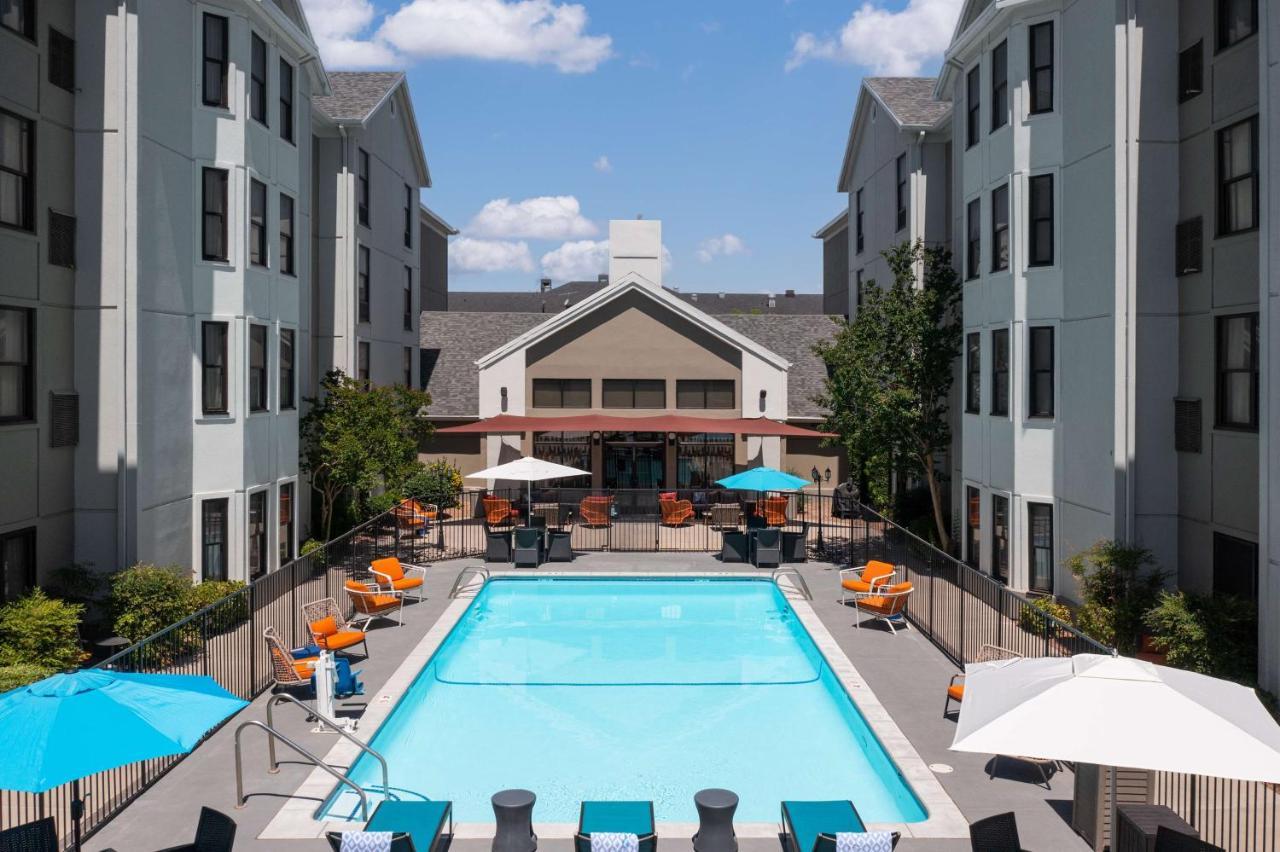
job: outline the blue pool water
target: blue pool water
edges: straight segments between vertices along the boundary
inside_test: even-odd
[[[693,794],[704,787],[728,787],[740,795],[739,822],[776,822],[781,799],[852,799],[867,822],[907,822],[925,819],[926,812],[835,678],[775,583],[761,579],[491,579],[370,743],[388,759],[393,795],[453,800],[456,821],[493,822],[489,796],[502,788],[523,787],[536,792],[535,822],[575,822],[582,799],[651,799],[659,821],[696,822]],[[353,769],[353,779],[371,792],[381,788],[377,763],[363,756]],[[354,795],[338,792],[325,808],[327,817],[359,816]]]

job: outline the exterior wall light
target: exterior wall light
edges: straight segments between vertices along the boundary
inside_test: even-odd
[[[508,409],[508,388],[504,386],[500,388],[500,410],[505,413]]]

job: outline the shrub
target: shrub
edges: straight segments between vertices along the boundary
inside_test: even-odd
[[[1162,593],[1157,604],[1147,612],[1144,620],[1152,635],[1152,642],[1156,649],[1166,654],[1168,663],[1176,667],[1250,684],[1256,681],[1257,609],[1252,602],[1230,595],[1207,596],[1180,591]]]
[[[207,581],[191,587],[189,594],[189,609],[193,613],[219,602],[224,601],[221,605],[212,610],[207,621],[208,627],[211,631],[219,632],[224,631],[246,620],[249,616],[249,600],[247,594],[241,594],[233,600],[223,601],[246,587],[243,581]]]
[[[385,491],[381,493],[366,497],[364,511],[368,517],[376,517],[384,514],[402,502],[403,498],[398,491]]]
[[[147,564],[138,564],[116,574],[111,579],[109,606],[115,633],[133,642],[137,642],[186,617],[191,611],[191,578],[180,566],[158,566]]]
[[[1139,647],[1145,613],[1154,606],[1162,589],[1165,574],[1157,568],[1149,550],[1112,540],[1104,540],[1067,560],[1066,564],[1080,582],[1083,604],[1076,621],[1081,630],[1101,642],[1115,646],[1121,653],[1132,654]]]
[[[424,503],[435,503],[442,511],[456,506],[463,484],[463,480],[460,469],[445,459],[439,459],[423,465],[405,481],[402,490],[405,495],[416,499]]]
[[[102,579],[94,570],[91,563],[73,563],[54,570],[44,585],[45,589],[53,596],[69,601],[83,603],[97,599],[102,586]]]
[[[47,596],[42,590],[36,589],[0,608],[0,667],[29,666],[48,671],[60,671],[75,668],[88,656],[81,649],[78,629],[84,606]]]
[[[28,664],[19,664],[15,665],[0,665],[0,694],[26,685],[54,674],[56,670]]]
[[[1066,624],[1070,624],[1072,620],[1072,614],[1069,607],[1050,596],[1040,596],[1032,599],[1021,607],[1019,613],[1019,624],[1021,628],[1037,636],[1044,635],[1048,621],[1046,615]]]
[[[302,544],[299,555],[303,558],[310,558],[313,570],[319,571],[326,567],[327,559],[327,551],[324,543],[315,539],[308,539]]]

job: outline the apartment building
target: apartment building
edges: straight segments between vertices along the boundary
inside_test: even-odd
[[[1258,102],[1269,107],[1260,111],[1259,147],[1261,184],[1259,218],[1260,229],[1259,334],[1260,393],[1259,398],[1259,484],[1259,610],[1264,614],[1260,621],[1259,654],[1260,682],[1272,693],[1280,692],[1280,619],[1273,616],[1280,611],[1280,428],[1280,256],[1276,253],[1280,235],[1280,184],[1268,178],[1280,164],[1280,131],[1274,107],[1280,94],[1280,16],[1269,3],[1259,9],[1260,90]]]
[[[415,387],[418,379],[421,254],[419,250],[421,214],[419,192],[431,183],[404,72],[330,72],[331,94],[317,99],[314,114],[316,258],[316,378],[332,368],[380,384],[400,383]]]
[[[823,312],[829,315],[842,316],[847,320],[850,306],[848,295],[849,279],[849,239],[848,235],[849,213],[847,208],[842,210],[814,234],[814,238],[822,241],[823,297]]]
[[[448,256],[448,237],[458,234],[458,230],[425,205],[421,205],[419,237],[420,243],[420,306],[422,311],[448,311],[449,297]]]

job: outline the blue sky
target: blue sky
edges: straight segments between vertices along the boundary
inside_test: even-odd
[[[820,244],[810,236],[845,203],[834,187],[859,82],[864,73],[933,73],[954,21],[959,0],[877,0],[855,3],[826,0],[578,0],[304,0],[328,67],[406,68],[435,185],[423,195],[427,204],[464,233],[451,246],[452,289],[531,289],[543,273],[559,280],[593,274],[606,256],[607,221],[641,214],[661,220],[671,260],[666,282],[684,289],[746,291],[821,291]]]

